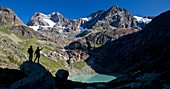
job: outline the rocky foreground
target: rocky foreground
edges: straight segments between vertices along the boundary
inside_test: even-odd
[[[62,69],[58,70],[54,78],[54,76],[40,64],[28,61],[26,61],[20,66],[20,70],[8,69],[0,69],[0,89],[169,89],[169,86],[162,83],[167,83],[170,81],[167,79],[163,79],[169,76],[169,72],[163,73],[164,74],[149,73],[145,73],[142,75],[141,75],[137,73],[132,75],[119,77],[119,78],[108,83],[87,83],[73,82],[67,79],[69,75],[69,72],[66,70]],[[138,76],[138,78],[134,78],[137,76]]]
[[[89,89],[90,87],[97,88],[105,88],[107,89],[107,87],[104,83],[96,84],[98,83],[91,84],[87,84],[83,83],[73,82],[69,80],[67,80],[68,76],[69,76],[69,72],[66,70],[60,69],[55,75],[55,77],[47,70],[40,64],[28,61],[26,61],[20,66],[20,70],[8,69],[0,69],[0,89],[2,88],[3,89],[72,89],[76,88],[87,89],[85,88]]]

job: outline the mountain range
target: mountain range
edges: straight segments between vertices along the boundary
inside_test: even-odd
[[[42,13],[38,12],[35,13],[31,18],[27,24],[29,26],[35,30],[40,29],[48,30],[50,28],[57,28],[61,30],[59,32],[79,31],[83,31],[89,29],[96,29],[100,28],[105,30],[109,29],[118,28],[138,29],[141,29],[136,25],[139,24],[147,24],[153,19],[145,17],[132,16],[127,10],[120,8],[116,6],[112,6],[112,7],[107,10],[108,11],[102,10],[100,10],[96,12],[91,14],[86,17],[73,20],[69,20],[63,16],[63,15],[58,12],[53,12],[50,14],[46,15]],[[104,27],[105,26],[107,27]]]
[[[154,17],[147,16],[143,17],[134,16],[125,9],[119,7],[114,5],[107,10],[100,10],[91,14],[86,17],[73,20],[69,20],[58,12],[53,12],[50,14],[46,15],[40,12],[35,12],[26,25],[20,19],[11,9],[4,7],[0,7],[0,74],[0,88],[10,88],[14,89],[21,88],[34,88],[30,86],[38,88],[46,87],[47,89],[49,85],[53,85],[49,89],[52,87],[60,88],[61,85],[64,89],[68,88],[73,89],[79,87],[84,89],[88,89],[89,86],[98,89],[96,84],[101,84],[107,89],[128,89],[126,88],[135,89],[169,89],[170,82],[169,81],[170,68],[169,55],[169,43],[170,34],[169,30],[170,20],[170,11],[166,11],[158,16]],[[66,73],[65,77],[78,75],[99,73],[109,75],[114,75],[118,78],[108,83],[95,83],[91,84],[72,82],[66,79],[68,78],[56,80],[58,69],[64,69],[68,71],[60,73],[62,74]],[[37,47],[45,47],[41,52],[40,65],[32,62],[24,62],[28,60],[27,49],[31,46],[32,45],[34,50]],[[41,76],[37,76],[36,71],[37,70]],[[21,75],[17,79],[16,75]],[[40,82],[41,86],[36,85]],[[34,66],[34,70],[30,69]],[[54,80],[52,76],[56,76]],[[45,83],[48,79],[49,83]]]

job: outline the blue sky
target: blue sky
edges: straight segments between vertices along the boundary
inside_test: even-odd
[[[47,14],[49,14],[53,12],[59,12],[69,19],[74,19],[87,16],[91,13],[95,12],[98,10],[106,10],[110,8],[111,6],[116,5],[122,8],[124,8],[134,15],[143,16],[155,16],[167,10],[170,10],[170,0],[0,0],[0,6],[5,6],[10,8],[25,22],[23,23],[27,23],[28,21],[35,12],[41,12]]]

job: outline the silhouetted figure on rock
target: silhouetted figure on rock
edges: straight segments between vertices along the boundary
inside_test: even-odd
[[[44,48],[41,48],[40,50],[38,46],[34,54],[35,55],[36,53],[36,56],[34,61],[35,63],[36,59],[38,59],[38,63],[39,63],[40,55],[40,51]]]
[[[27,51],[29,55],[29,61],[32,61],[33,57],[33,51],[32,44],[29,49],[28,47],[28,51]]]

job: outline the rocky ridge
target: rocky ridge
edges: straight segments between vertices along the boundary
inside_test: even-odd
[[[106,11],[104,10],[100,10],[96,12],[91,14],[88,16],[84,18],[81,18],[73,20],[67,20],[64,16],[60,14],[52,15],[54,13],[47,15],[37,12],[33,15],[27,24],[29,26],[36,30],[38,29],[41,30],[46,30],[53,31],[58,33],[67,32],[79,32],[84,31],[88,29],[99,30],[112,30],[116,28],[120,28],[135,29],[141,29],[137,26],[137,22],[136,20],[128,11],[117,6],[112,6],[111,8]],[[51,19],[51,17],[55,18],[59,19],[57,20]],[[46,18],[48,18],[48,22],[47,20]]]
[[[111,8],[106,11],[99,11],[95,13],[97,14],[93,13],[92,15],[96,15],[94,16],[96,17],[86,23],[82,25],[82,27],[87,28],[88,28],[91,29],[89,28],[101,27],[101,29],[107,29],[107,27],[111,26],[109,27],[121,28],[136,29],[138,29],[138,27],[135,21],[135,19],[127,10],[120,8],[117,6],[112,6]]]
[[[0,27],[8,26],[19,25],[23,24],[23,23],[19,18],[11,9],[4,7],[1,6],[0,9]]]

